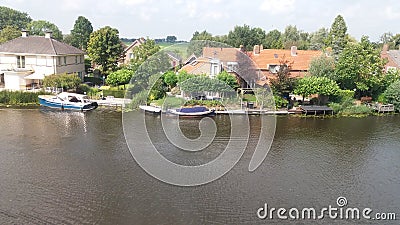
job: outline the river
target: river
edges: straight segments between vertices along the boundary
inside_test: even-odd
[[[348,207],[370,208],[375,212],[395,212],[398,221],[386,221],[382,224],[399,224],[400,210],[400,116],[394,115],[359,118],[324,118],[278,117],[275,138],[267,157],[258,169],[250,173],[248,167],[252,152],[247,150],[236,166],[222,178],[208,184],[194,187],[180,187],[164,183],[147,174],[134,160],[125,141],[122,125],[122,114],[111,110],[101,109],[90,112],[65,112],[41,109],[0,109],[0,224],[271,224],[359,224],[377,224],[372,220],[350,220],[326,218],[314,221],[302,220],[281,220],[277,218],[261,220],[256,211],[267,203],[269,207],[297,208],[312,207],[319,209],[331,205],[337,207],[337,197],[346,197]],[[195,164],[210,160],[222,151],[217,147],[224,144],[223,138],[213,146],[214,151],[194,157],[168,153],[169,146],[159,129],[160,124],[159,117],[152,116],[147,118],[149,128],[154,130],[152,138],[158,141],[157,145],[164,146],[165,157],[177,162]],[[254,127],[252,138],[257,140],[257,116],[251,116],[250,121]],[[192,124],[181,129],[195,134],[198,128]],[[227,116],[217,116],[213,119],[223,127]],[[217,135],[229,136],[228,129],[221,129]]]

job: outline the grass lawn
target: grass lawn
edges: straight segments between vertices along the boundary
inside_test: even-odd
[[[162,42],[164,43],[158,43],[158,44],[161,48],[163,50],[175,52],[177,52],[183,59],[184,60],[188,57],[187,52],[187,48],[189,44],[190,43],[177,43],[177,44]]]
[[[168,104],[168,108],[172,108],[181,107],[185,102],[185,100],[181,98],[173,97],[167,97],[167,98],[155,100],[151,103],[155,103],[154,104],[161,107],[164,103],[164,106],[167,106]]]

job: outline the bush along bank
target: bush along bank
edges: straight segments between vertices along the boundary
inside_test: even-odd
[[[41,95],[46,94],[44,91],[36,92],[11,91],[5,90],[4,91],[0,91],[0,105],[5,106],[22,106],[39,105],[39,101],[38,96]]]

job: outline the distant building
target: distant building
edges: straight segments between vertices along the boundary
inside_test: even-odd
[[[122,54],[122,56],[120,60],[120,64],[125,64],[125,65],[129,64],[134,57],[134,53],[133,52],[134,48],[139,46],[145,43],[146,41],[143,37],[138,39],[137,39],[130,44],[130,45],[125,48]]]
[[[40,87],[45,76],[64,73],[75,73],[82,78],[85,74],[84,55],[86,53],[79,49],[51,38],[51,32],[47,32],[44,36],[29,36],[27,31],[23,31],[21,37],[9,41],[0,45],[0,88],[12,90],[21,90],[32,89]]]
[[[256,80],[254,76],[252,77],[250,76],[246,77],[246,82],[242,79],[245,74],[240,75],[240,69],[242,66],[242,73],[244,69],[245,70],[250,60],[248,60],[246,55],[240,49],[236,48],[205,47],[203,49],[202,56],[198,57],[192,55],[186,60],[184,65],[181,70],[184,70],[189,73],[194,74],[203,74],[207,75],[211,78],[213,78],[223,71],[225,71],[237,77],[238,82],[243,88],[254,87]]]
[[[396,69],[400,70],[400,50],[389,50],[389,49],[388,45],[384,45],[381,53],[381,57],[388,60],[387,64],[385,66],[385,71],[389,70],[390,69]]]

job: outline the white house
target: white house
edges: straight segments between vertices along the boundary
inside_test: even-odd
[[[85,73],[84,56],[85,52],[79,49],[51,38],[51,32],[47,32],[44,36],[29,36],[27,32],[23,31],[21,37],[9,41],[0,45],[0,88],[11,90],[24,90],[36,88],[40,86],[45,76],[64,73],[75,73],[83,79]]]

